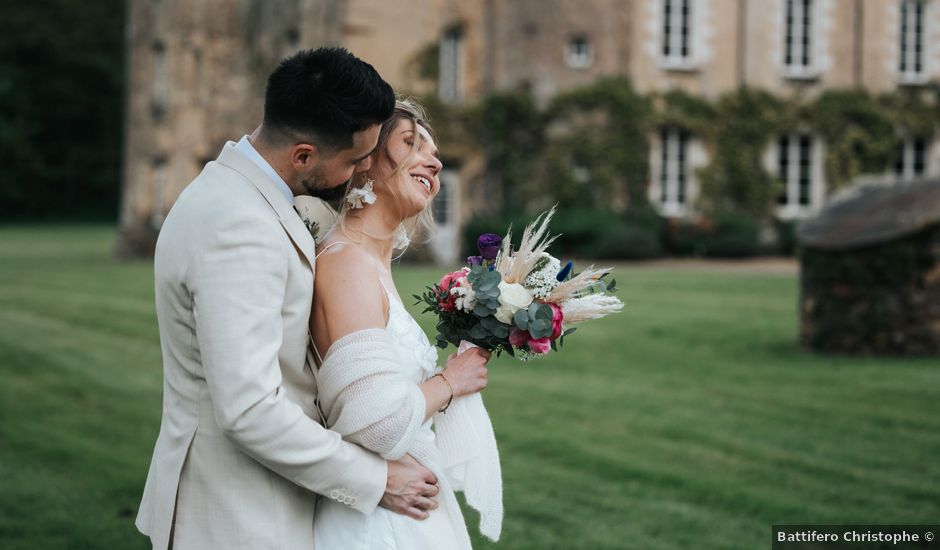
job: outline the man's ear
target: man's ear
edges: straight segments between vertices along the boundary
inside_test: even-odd
[[[301,143],[296,145],[291,149],[290,156],[291,166],[298,171],[306,171],[315,166],[321,161],[321,155],[317,146],[311,144]]]

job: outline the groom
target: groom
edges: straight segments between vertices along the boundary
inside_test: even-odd
[[[294,195],[335,196],[355,172],[367,170],[381,124],[392,112],[395,94],[372,67],[341,48],[301,52],[285,60],[269,77],[261,127],[237,143],[229,142],[179,197],[161,229],[155,256],[156,302],[164,365],[164,390],[162,422],[136,524],[158,549],[313,549],[312,529],[316,492],[368,515],[377,504],[421,520],[436,506],[437,479],[415,462],[389,462],[342,440],[338,434],[322,427],[316,405],[316,385],[306,358],[315,263],[313,238],[293,208]]]

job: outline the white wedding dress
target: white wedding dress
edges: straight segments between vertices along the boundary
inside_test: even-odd
[[[339,502],[325,498],[319,498],[314,521],[314,550],[463,550],[472,548],[460,508],[451,485],[437,466],[444,463],[435,441],[435,433],[432,429],[433,418],[422,423],[412,446],[421,448],[426,456],[414,456],[439,477],[440,493],[438,497],[439,507],[431,512],[428,519],[420,521],[378,507],[369,515],[365,515]],[[406,379],[417,386],[431,377],[437,371],[437,350],[430,343],[425,333],[400,302],[386,288],[389,304],[389,319],[385,330],[391,359]]]

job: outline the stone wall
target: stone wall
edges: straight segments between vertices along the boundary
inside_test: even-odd
[[[122,200],[117,255],[123,257],[151,255],[161,223],[178,195],[208,161],[215,159],[227,140],[236,140],[253,130],[261,117],[266,76],[281,57],[308,43],[331,43],[337,40],[344,3],[338,0],[267,0],[263,2],[245,2],[237,0],[133,0],[129,3],[127,32],[128,66]]]
[[[855,250],[835,251],[807,248],[801,252],[801,342],[804,347],[816,351],[855,354],[900,355],[940,355],[940,223],[909,237]]]
[[[265,77],[281,57],[298,49],[340,44],[371,63],[398,91],[433,94],[437,82],[412,71],[415,61],[435,49],[445,31],[460,29],[460,101],[473,102],[494,91],[528,89],[543,104],[559,93],[607,76],[628,76],[641,94],[678,89],[712,98],[745,84],[783,95],[815,94],[824,89],[857,86],[878,92],[898,89],[898,2],[879,0],[815,0],[819,74],[794,79],[782,75],[781,54],[785,0],[693,0],[692,5],[694,59],[684,67],[667,66],[661,56],[664,0],[268,0],[128,0],[128,82],[119,255],[150,255],[161,221],[183,187],[218,153],[226,141],[250,133],[261,118]],[[479,152],[453,151],[443,142],[440,149],[451,166],[459,166],[462,199],[458,218],[468,216],[481,202],[473,191],[498,184],[498,174],[487,173]],[[928,2],[927,77],[936,82],[940,69],[940,2]],[[565,52],[572,40],[581,37],[590,45],[590,63],[573,67]],[[932,146],[930,164],[935,165],[940,145]]]

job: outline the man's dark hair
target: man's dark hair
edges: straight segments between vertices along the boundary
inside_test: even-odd
[[[351,147],[353,134],[385,120],[391,115],[395,102],[394,92],[373,67],[342,48],[320,48],[315,50],[301,51],[283,60],[268,78],[264,105],[263,132],[265,138],[274,144],[282,144],[292,140],[309,140],[319,147],[333,152]]]

